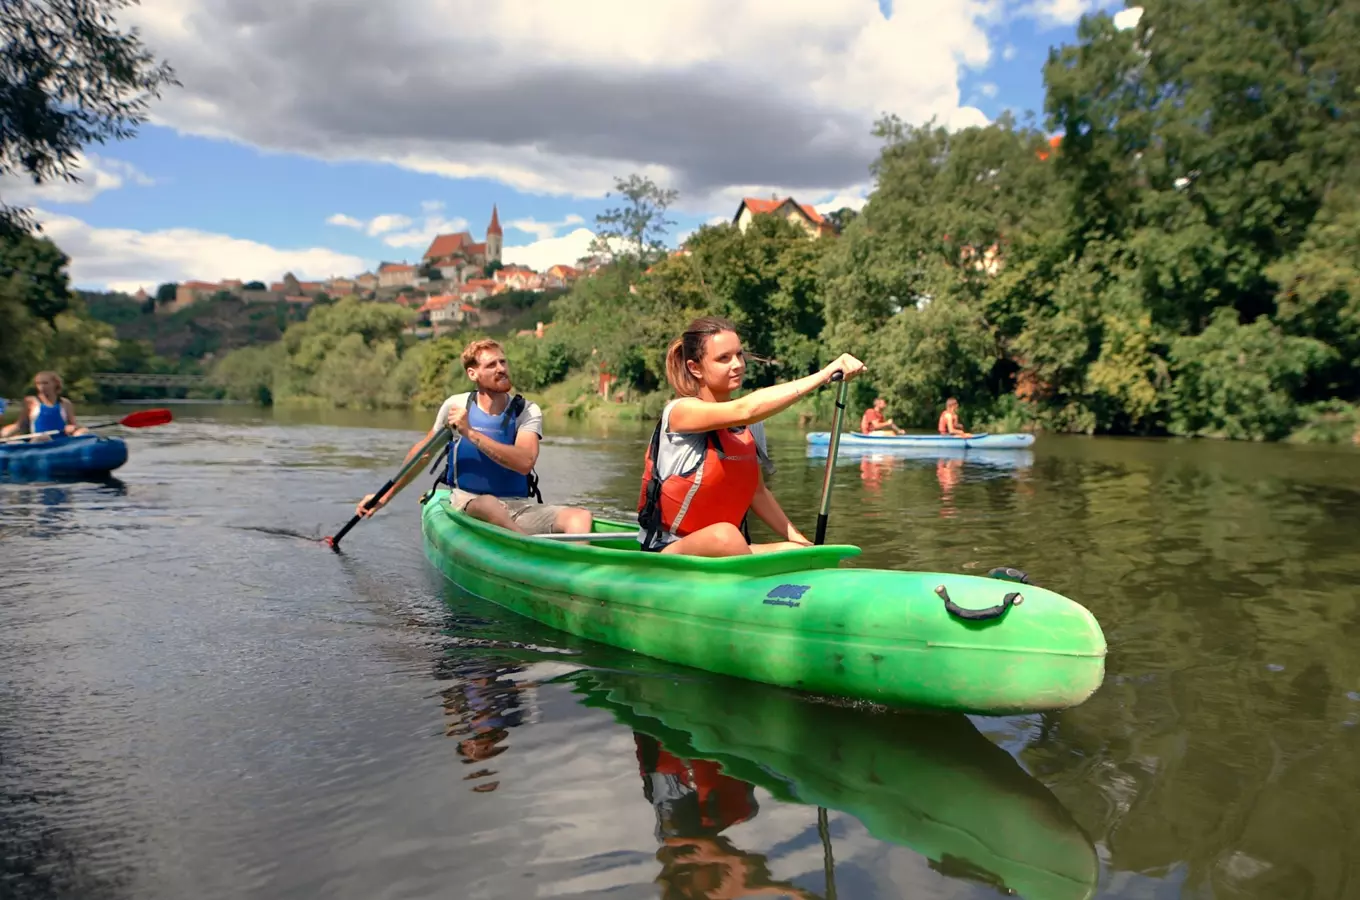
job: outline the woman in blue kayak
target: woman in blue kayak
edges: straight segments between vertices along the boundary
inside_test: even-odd
[[[73,407],[69,399],[61,396],[63,383],[59,375],[52,371],[42,371],[35,376],[34,383],[37,395],[24,397],[19,419],[0,430],[0,438],[18,434],[32,434],[55,433],[51,436],[64,435],[72,436],[87,433],[76,421]]]
[[[678,397],[666,404],[646,454],[638,506],[640,530],[638,537],[644,551],[715,557],[723,557],[811,546],[811,542],[792,524],[764,482],[764,474],[774,471],[766,450],[763,421],[829,382],[838,371],[850,380],[865,371],[864,364],[846,353],[816,374],[732,398],[744,379],[746,360],[741,341],[730,321],[715,317],[694,319],[682,336],[671,343],[666,356],[667,378]],[[785,539],[774,543],[751,545],[741,531],[749,510]]]

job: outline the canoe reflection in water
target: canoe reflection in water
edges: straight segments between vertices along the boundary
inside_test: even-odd
[[[656,836],[661,845],[655,854],[663,869],[655,880],[662,887],[661,900],[721,900],[753,896],[786,896],[810,900],[821,897],[788,882],[773,882],[765,856],[737,849],[721,832],[731,826],[754,818],[758,809],[753,785],[724,774],[720,764],[706,759],[683,759],[667,751],[659,740],[649,735],[633,732],[645,798],[654,806],[657,818]]]

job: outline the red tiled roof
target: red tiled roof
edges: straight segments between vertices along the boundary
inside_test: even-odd
[[[407,264],[387,263],[380,268],[379,272],[394,272],[415,271],[415,266]]]
[[[460,251],[466,251],[472,243],[471,234],[466,231],[454,234],[441,234],[436,236],[422,258],[429,260],[450,256]]]
[[[216,290],[221,289],[220,283],[212,283],[200,281],[186,281],[181,286],[192,290],[199,291]]]
[[[460,308],[464,313],[474,312],[478,310],[473,306],[467,303],[463,303]]]
[[[742,205],[749,209],[752,215],[758,215],[776,212],[786,204],[791,202],[812,224],[820,226],[826,223],[823,217],[814,207],[808,204],[799,204],[790,197],[779,199],[764,199],[747,197],[742,199]],[[740,206],[736,215],[740,216]]]
[[[487,234],[490,235],[494,234],[499,235],[503,234],[499,221],[497,207],[493,203],[493,212],[492,217],[487,229]]]
[[[451,295],[430,296],[424,305],[420,307],[420,312],[424,312],[431,311],[445,307],[456,299]]]
[[[488,246],[484,243],[475,243],[466,245],[465,249],[468,254],[474,256],[481,255],[485,255]]]
[[[768,199],[751,198],[743,198],[742,203],[750,210],[753,215],[771,213],[775,211],[784,204],[785,200],[781,199]]]
[[[479,278],[481,279],[468,279],[466,283],[467,286],[477,286],[491,288],[497,287],[495,279]]]

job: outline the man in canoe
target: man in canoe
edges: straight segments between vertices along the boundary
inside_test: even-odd
[[[87,431],[77,423],[71,400],[61,396],[64,385],[59,375],[52,371],[42,371],[34,377],[35,396],[24,396],[18,420],[0,429],[0,437],[9,437],[16,434],[38,434],[49,432],[70,436],[83,434]]]
[[[533,472],[539,454],[542,435],[542,414],[538,405],[513,392],[503,347],[493,339],[471,341],[462,353],[462,364],[477,389],[448,397],[441,406],[429,433],[412,447],[406,456],[408,461],[430,437],[446,425],[454,432],[441,485],[452,487],[450,504],[476,518],[523,534],[591,532],[594,518],[587,509],[543,504]],[[359,501],[359,515],[371,516],[419,474],[421,466],[416,466],[369,510],[364,509],[372,494]],[[426,452],[431,456],[438,448]]]
[[[964,430],[958,415],[958,400],[952,397],[947,400],[945,409],[940,416],[938,423],[938,434],[964,438],[972,437],[971,433]]]
[[[678,397],[666,404],[645,456],[639,501],[639,541],[644,551],[715,557],[723,557],[811,546],[811,542],[792,524],[764,482],[764,473],[773,471],[766,449],[762,422],[828,382],[839,371],[848,380],[866,371],[863,363],[846,353],[817,374],[754,391],[735,400],[731,395],[741,387],[746,367],[742,343],[730,321],[715,317],[697,318],[669,347],[665,358],[667,378]],[[752,545],[741,531],[749,510],[786,540]]]
[[[870,434],[880,431],[895,435],[899,435],[905,433],[891,420],[886,418],[884,411],[886,407],[886,400],[882,397],[878,397],[873,402],[872,406],[865,411],[860,422],[859,434]]]

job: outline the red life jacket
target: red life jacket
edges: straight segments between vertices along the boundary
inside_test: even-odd
[[[661,423],[658,422],[646,455],[638,504],[638,524],[647,531],[645,545],[652,545],[660,534],[670,532],[682,537],[713,524],[724,522],[741,527],[759,484],[760,466],[757,444],[749,426],[736,433],[726,428],[707,433],[706,449],[702,461],[691,473],[668,477],[663,483],[658,474],[656,462],[660,447]]]

